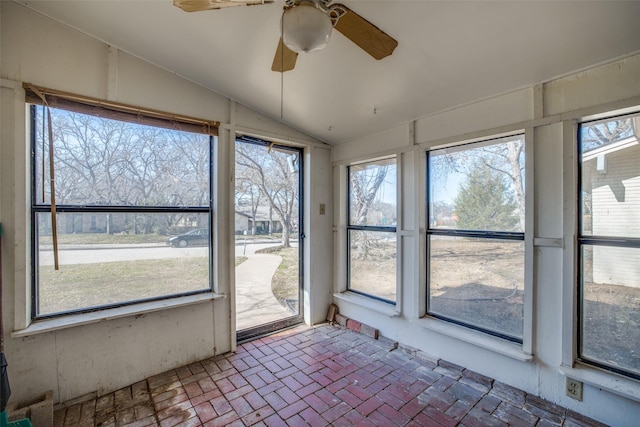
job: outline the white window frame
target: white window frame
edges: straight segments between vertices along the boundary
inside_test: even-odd
[[[532,362],[534,357],[533,323],[534,303],[534,246],[549,246],[558,247],[558,243],[549,239],[534,239],[535,222],[534,183],[534,161],[535,157],[534,134],[534,126],[520,127],[515,126],[498,133],[479,132],[469,139],[426,146],[427,151],[459,146],[465,144],[512,136],[524,133],[525,145],[525,218],[524,243],[525,247],[524,262],[524,281],[523,330],[522,343],[513,342],[431,316],[427,312],[426,301],[428,297],[428,267],[420,269],[420,323],[423,328],[481,347],[523,362]],[[427,173],[426,151],[420,160],[420,193],[426,197]],[[428,257],[426,242],[427,238],[426,227],[422,224],[422,238],[420,244],[424,258]],[[428,219],[426,213],[426,198],[421,211],[421,220],[424,225]]]
[[[402,217],[400,209],[401,204],[402,162],[403,156],[399,154],[389,155],[360,159],[338,165],[334,170],[334,193],[339,195],[340,202],[336,207],[334,214],[335,222],[339,227],[334,230],[336,237],[334,244],[334,256],[337,261],[334,276],[335,287],[333,296],[338,300],[371,310],[388,317],[398,317],[402,310],[402,289],[400,275],[403,260],[401,243]],[[396,203],[397,223],[395,228],[396,244],[396,300],[394,305],[363,293],[350,291],[348,287],[349,261],[350,252],[348,248],[349,196],[349,166],[354,165],[373,162],[386,159],[395,159],[396,169]]]
[[[398,300],[398,294],[397,290],[398,286],[398,266],[396,257],[396,297],[395,301],[387,300],[380,296],[360,290],[351,289],[350,285],[351,269],[349,242],[351,237],[350,235],[352,231],[369,231],[387,233],[394,233],[396,243],[396,253],[399,243],[398,239],[397,224],[395,227],[387,226],[356,225],[351,223],[351,194],[350,175],[351,167],[368,164],[373,164],[379,161],[393,160],[396,170],[396,196],[398,192],[397,180],[397,169],[398,159],[395,155],[394,157],[366,161],[352,164],[347,167],[347,201],[346,199],[347,215],[346,230],[347,236],[347,291],[377,300],[381,302],[395,306]],[[398,213],[397,202],[397,195],[396,198],[396,218]]]
[[[568,378],[572,378],[635,401],[640,401],[640,381],[578,360],[579,347],[578,338],[578,299],[579,257],[577,239],[579,233],[578,224],[578,216],[580,212],[577,206],[579,185],[578,180],[580,166],[577,159],[578,151],[578,131],[580,123],[622,115],[640,112],[638,105],[619,109],[610,109],[604,108],[588,115],[562,120],[563,162],[563,241],[564,245],[563,256],[562,300],[562,357],[559,372]]]

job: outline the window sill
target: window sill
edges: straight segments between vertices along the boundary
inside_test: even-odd
[[[638,402],[640,402],[640,389],[638,381],[598,368],[579,363],[572,367],[561,365],[559,370],[562,375],[584,382],[598,388]]]
[[[218,299],[226,298],[222,295],[211,293],[199,294],[131,305],[87,313],[74,314],[57,318],[34,321],[26,328],[12,332],[11,336],[15,338],[25,337],[33,335],[65,329],[115,319],[134,316],[148,313],[197,304]]]
[[[346,291],[339,293],[334,293],[333,296],[337,299],[349,303],[363,307],[389,317],[398,317],[400,313],[398,306],[389,304],[351,292]]]
[[[428,316],[426,316],[418,320],[419,324],[424,328],[455,339],[492,351],[523,362],[531,362],[533,359],[533,355],[524,352],[521,344],[512,342],[461,326]]]

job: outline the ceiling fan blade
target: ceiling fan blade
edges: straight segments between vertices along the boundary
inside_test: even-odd
[[[391,55],[398,44],[398,42],[380,29],[347,7],[341,4],[334,4],[329,7],[330,15],[334,23],[334,27],[353,42],[376,59],[379,60],[387,56]]]
[[[277,72],[284,72],[292,70],[295,66],[298,54],[287,47],[284,43],[282,37],[280,37],[271,69]]]
[[[173,0],[173,5],[187,12],[193,12],[216,9],[235,6],[246,5],[255,5],[273,3],[274,0]]]

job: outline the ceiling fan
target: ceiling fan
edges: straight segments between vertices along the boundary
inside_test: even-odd
[[[379,60],[392,54],[398,42],[374,25],[344,5],[335,3],[331,4],[332,0],[282,0],[285,5],[282,20],[282,36],[279,40],[271,70],[278,72],[285,72],[293,69],[297,60],[298,52],[309,52],[321,49],[328,43],[332,28],[336,29],[374,58]],[[224,8],[241,5],[255,5],[273,3],[274,0],[173,0],[174,5],[187,12],[192,12]]]

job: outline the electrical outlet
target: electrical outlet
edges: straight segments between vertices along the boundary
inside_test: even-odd
[[[566,394],[570,397],[579,401],[583,401],[583,383],[579,381],[570,378],[566,378]]]
[[[324,203],[322,203],[319,205],[319,209],[320,215],[325,215],[326,208]]]

